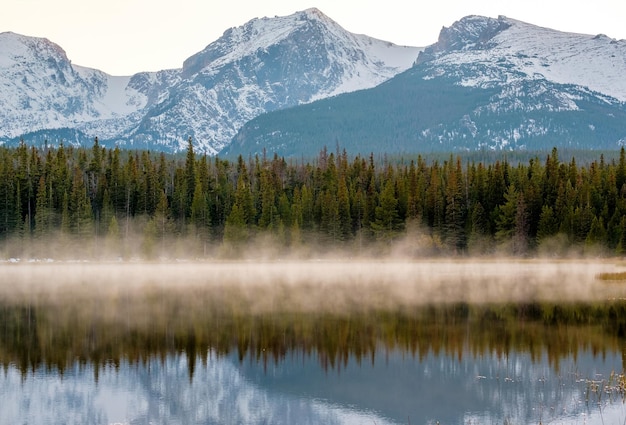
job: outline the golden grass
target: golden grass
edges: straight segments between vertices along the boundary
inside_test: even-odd
[[[622,272],[612,272],[600,273],[596,275],[596,279],[604,281],[626,281],[626,271]]]

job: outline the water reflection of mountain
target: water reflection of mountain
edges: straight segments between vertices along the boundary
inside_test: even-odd
[[[505,356],[494,353],[486,353],[476,357],[468,353],[460,359],[454,356],[429,354],[421,360],[395,350],[390,352],[380,351],[374,366],[369,362],[357,363],[353,358],[340,369],[319,373],[318,360],[313,357],[293,356],[263,371],[255,362],[242,362],[242,373],[262,388],[303,397],[331,401],[344,405],[370,409],[398,423],[442,423],[456,424],[467,423],[466,417],[481,417],[480,423],[544,423],[554,419],[591,413],[597,405],[585,403],[588,387],[585,377],[608,379],[610,372],[621,366],[621,356],[612,353],[601,359],[589,352],[580,352],[577,357],[562,358],[560,371],[556,372],[549,364],[547,356],[535,360],[527,353],[512,352]]]
[[[205,365],[197,364],[197,375],[193,381],[189,381],[187,357],[172,355],[163,360],[154,359],[143,365],[120,364],[118,368],[109,367],[101,371],[98,383],[94,382],[91,367],[68,370],[62,380],[57,373],[40,370],[23,380],[14,368],[10,368],[0,380],[0,400],[5,408],[0,415],[0,423],[67,424],[105,424],[109,423],[132,424],[303,424],[338,424],[375,422],[382,425],[390,423],[372,413],[341,405],[296,397],[266,390],[246,380],[230,360],[213,356]]]
[[[110,365],[100,370],[98,382],[93,379],[93,366],[75,364],[60,376],[58,372],[40,369],[23,377],[13,365],[8,368],[0,379],[0,400],[5,407],[0,415],[1,423],[104,423],[153,424],[184,423],[213,424],[284,424],[437,423],[462,424],[473,418],[479,423],[547,423],[557,420],[561,423],[596,423],[590,419],[599,414],[597,402],[586,402],[588,386],[583,376],[605,377],[622,362],[620,356],[614,353],[602,359],[587,351],[561,361],[561,372],[556,372],[545,356],[534,360],[527,354],[513,352],[505,357],[492,353],[475,357],[469,353],[460,360],[454,356],[431,354],[421,359],[394,350],[378,352],[375,363],[357,362],[353,356],[340,368],[324,371],[315,355],[292,354],[277,364],[265,365],[251,357],[240,361],[236,355],[226,357],[208,353],[205,363],[197,358],[193,380],[189,378],[189,365],[184,354],[148,359],[145,363]],[[622,402],[608,403],[604,401],[602,407],[605,415],[616,414],[624,418]]]

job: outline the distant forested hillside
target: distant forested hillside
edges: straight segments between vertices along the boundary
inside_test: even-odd
[[[241,155],[268,153],[295,158],[314,155],[325,146],[333,147],[338,145],[356,154],[406,154],[445,152],[463,153],[481,150],[514,151],[550,150],[554,145],[559,149],[619,149],[625,137],[624,128],[626,109],[623,103],[593,96],[574,86],[547,82],[541,90],[529,82],[519,89],[519,96],[512,96],[509,91],[493,87],[481,88],[464,86],[451,77],[428,78],[428,71],[417,66],[372,89],[359,91],[261,115],[247,122],[220,155],[232,158]],[[569,109],[561,106],[555,98],[576,98],[576,107]],[[538,97],[521,94],[538,91]]]
[[[174,156],[158,153],[102,148],[96,139],[91,149],[61,146],[54,149],[29,147],[23,142],[16,148],[0,148],[0,257],[177,258],[182,256],[203,257],[246,255],[321,255],[331,247],[365,255],[386,252],[409,256],[510,254],[517,255],[586,253],[601,254],[621,254],[626,248],[626,156],[623,148],[615,159],[562,160],[557,150],[512,164],[506,157],[487,162],[451,156],[428,160],[420,156],[393,161],[369,156],[349,157],[347,153],[322,150],[314,161],[306,162],[258,156],[232,161],[195,155],[190,139],[186,155]]]

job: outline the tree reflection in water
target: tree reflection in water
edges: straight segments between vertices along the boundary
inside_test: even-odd
[[[31,377],[44,371],[70,379],[84,373],[111,382],[111,371],[121,371],[127,381],[151,376],[170,394],[183,392],[189,409],[199,393],[224,391],[219,382],[211,383],[228,369],[230,378],[250,379],[260,388],[285,389],[281,394],[297,393],[294,386],[305,381],[309,400],[317,401],[334,387],[333,400],[343,400],[346,406],[360,403],[402,423],[407,419],[397,412],[415,411],[417,404],[428,408],[432,418],[442,418],[449,413],[446,399],[433,414],[434,396],[437,392],[467,403],[466,410],[455,411],[454,415],[468,415],[464,422],[490,422],[495,417],[536,418],[535,400],[530,402],[528,394],[544,391],[540,377],[551,375],[571,386],[562,393],[559,386],[545,387],[546,398],[574,400],[570,393],[583,394],[590,406],[603,397],[623,398],[624,385],[626,318],[625,288],[620,284],[594,281],[595,273],[611,268],[606,265],[562,263],[537,280],[533,263],[498,264],[497,270],[482,264],[438,262],[426,267],[380,263],[370,268],[347,270],[334,263],[304,267],[301,280],[279,275],[281,265],[269,265],[261,275],[247,264],[217,264],[190,270],[183,266],[150,265],[144,266],[61,265],[34,267],[22,276],[22,266],[1,266],[0,276],[0,360],[5,372],[5,383],[18,373],[30,389]],[[600,377],[581,369],[593,359],[611,358],[611,366],[621,357],[621,367]],[[494,417],[475,410],[483,400],[492,400],[488,406],[507,406]],[[585,274],[571,290],[559,293],[554,290],[571,280],[570,271]],[[364,373],[383,388],[368,396]],[[307,272],[321,267],[332,274],[307,278]],[[187,386],[169,381],[173,372],[184,377]],[[523,379],[524,391],[509,393],[507,387],[519,385]],[[283,406],[304,406],[290,398]],[[161,403],[162,392],[156,391],[151,399]],[[251,393],[249,383],[236,387]],[[514,413],[522,404],[528,412]],[[60,274],[62,282],[50,278]],[[310,373],[314,366],[321,374]],[[442,368],[431,375],[432,368]]]
[[[209,299],[198,308],[191,307],[180,300],[164,294],[137,305],[131,299],[60,305],[41,302],[29,305],[0,303],[0,361],[6,369],[12,362],[24,373],[44,366],[62,372],[75,361],[96,366],[94,370],[109,364],[117,365],[122,361],[137,363],[182,352],[189,358],[191,379],[196,356],[205,362],[208,351],[221,355],[237,354],[239,359],[249,356],[264,364],[278,364],[290,353],[315,354],[324,369],[340,368],[352,357],[358,362],[374,362],[380,350],[398,350],[420,359],[430,354],[454,355],[460,361],[467,352],[477,356],[493,353],[504,356],[513,351],[527,353],[536,360],[546,353],[553,368],[558,371],[560,359],[586,349],[598,356],[623,350],[626,325],[626,301],[618,300],[601,303],[556,304],[548,303],[482,305],[459,304],[422,306],[393,311],[373,310],[339,313],[313,313],[281,312],[254,314],[233,311],[222,305],[212,305]]]

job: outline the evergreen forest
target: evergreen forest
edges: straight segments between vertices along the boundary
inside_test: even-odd
[[[133,151],[102,147],[96,138],[91,149],[66,146],[37,148],[22,141],[16,148],[0,147],[0,258],[135,258],[154,259],[187,257],[196,258],[251,256],[323,255],[339,249],[352,255],[379,255],[383,253],[412,257],[446,255],[512,255],[516,256],[555,255],[621,255],[626,249],[626,155],[623,147],[617,157],[607,162],[602,155],[579,166],[574,156],[562,161],[557,150],[512,165],[505,157],[486,163],[452,156],[428,161],[421,156],[391,160],[375,159],[373,155],[349,157],[346,152],[323,150],[311,161],[259,156],[232,160],[195,154],[190,138],[186,152],[178,156],[139,150]]]

